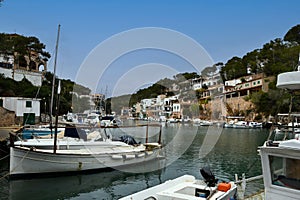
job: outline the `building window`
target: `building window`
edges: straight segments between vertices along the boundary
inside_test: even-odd
[[[260,81],[257,81],[257,84],[260,84]]]
[[[0,99],[0,107],[3,107],[3,99]]]
[[[26,108],[31,108],[32,106],[32,101],[26,101]]]
[[[245,87],[249,87],[249,83],[247,83],[246,82]]]
[[[289,158],[285,158],[274,156],[269,156],[271,173],[271,180],[273,185],[291,188],[295,189],[299,188],[300,178],[300,174],[299,167],[300,161],[299,159]]]
[[[253,85],[256,85],[256,82],[253,82]]]

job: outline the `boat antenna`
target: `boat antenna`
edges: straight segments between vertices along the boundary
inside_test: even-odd
[[[59,23],[58,27],[57,38],[55,51],[54,66],[53,76],[52,85],[51,101],[50,104],[50,120],[51,136],[52,134],[52,121],[53,111],[53,107],[54,91],[55,87],[56,73],[56,65],[57,61],[58,45],[60,33],[60,26],[61,26]]]

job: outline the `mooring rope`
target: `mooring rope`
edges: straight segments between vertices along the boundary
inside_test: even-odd
[[[8,157],[9,155],[9,154],[5,156],[1,158],[0,157],[0,161]]]
[[[1,180],[9,176],[11,171],[12,173],[23,161],[28,154],[30,150],[28,150],[26,154],[25,154],[17,165],[10,171],[6,174],[4,176],[0,177],[0,181],[3,181]],[[8,154],[7,156],[9,156]]]

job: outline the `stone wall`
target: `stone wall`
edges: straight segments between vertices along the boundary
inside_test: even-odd
[[[15,112],[11,111],[8,110],[2,107],[0,107],[0,114],[1,118],[0,123],[0,127],[4,127],[8,126],[15,125]]]
[[[252,102],[250,101],[245,101],[243,97],[236,97],[232,98],[227,98],[226,101],[227,105],[231,108],[236,111],[244,111],[252,109],[254,109],[254,106]]]

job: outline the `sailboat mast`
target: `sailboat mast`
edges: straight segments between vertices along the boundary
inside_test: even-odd
[[[56,71],[57,56],[58,50],[58,46],[60,31],[60,26],[61,26],[59,23],[58,28],[57,38],[55,52],[54,67],[53,77],[52,84],[51,102],[50,105],[50,124],[52,127],[52,121],[53,111],[53,107],[54,91],[55,87]]]

